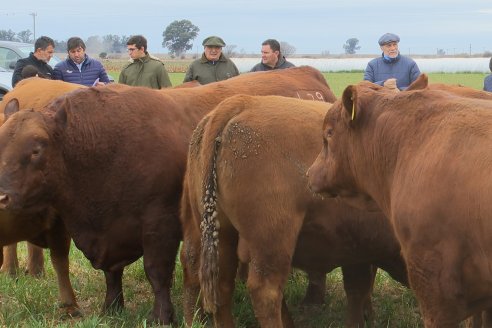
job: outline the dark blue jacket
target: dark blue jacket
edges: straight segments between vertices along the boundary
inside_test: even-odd
[[[484,86],[483,90],[486,91],[492,92],[492,74],[489,74],[484,80]]]
[[[81,72],[75,63],[69,58],[56,64],[53,73],[53,79],[88,86],[93,86],[96,80],[99,78],[99,82],[109,83],[110,81],[106,72],[103,66],[99,61],[92,59],[85,55],[85,59],[81,67]]]
[[[397,85],[398,89],[403,90],[407,88],[411,83],[415,81],[420,74],[420,70],[414,60],[408,57],[399,54],[396,58],[390,61],[386,60],[383,56],[373,59],[368,64],[364,76],[364,80],[370,81],[379,85],[383,85],[386,80],[390,78],[395,78],[397,81]]]

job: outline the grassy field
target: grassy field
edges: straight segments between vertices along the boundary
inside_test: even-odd
[[[459,84],[481,90],[483,89],[483,80],[487,74],[477,73],[431,73],[428,74],[430,83],[436,83]],[[346,86],[360,82],[363,78],[363,72],[349,72],[351,73],[343,72],[344,73],[336,72],[323,73],[323,74],[329,85],[337,97],[340,97]],[[168,73],[173,86],[180,85],[183,81],[185,73],[180,72]],[[108,71],[115,79],[117,82],[120,71]]]
[[[100,309],[104,299],[105,286],[103,273],[92,268],[81,252],[73,246],[71,250],[71,278],[80,305],[84,314],[83,318],[71,319],[63,318],[57,302],[57,290],[56,277],[49,261],[49,256],[46,251],[46,273],[44,277],[37,279],[21,274],[16,277],[0,274],[0,327],[147,327],[146,318],[151,309],[153,297],[143,269],[142,260],[137,261],[125,269],[124,280],[124,288],[126,308],[122,313],[100,316]],[[286,287],[285,293],[287,302],[297,327],[343,327],[346,301],[341,278],[341,273],[338,269],[327,275],[327,292],[323,306],[301,306],[301,302],[307,283],[305,274],[295,269]],[[381,270],[377,277],[373,298],[373,304],[375,312],[375,327],[423,327],[413,293],[391,279]],[[238,283],[235,296],[235,315],[238,327],[257,327],[245,285]],[[452,84],[461,84],[481,89],[484,74],[430,74],[430,82],[440,82]],[[340,96],[344,88],[361,80],[363,73],[325,73],[325,77],[337,96]],[[182,290],[182,277],[181,268],[178,261],[172,296],[176,311],[177,327],[183,327],[181,300]],[[173,85],[180,84],[184,76],[183,72],[170,74]],[[23,243],[21,250],[21,266],[25,266],[25,247]],[[110,71],[117,78],[118,71]]]

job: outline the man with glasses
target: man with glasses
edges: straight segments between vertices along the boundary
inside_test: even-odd
[[[82,39],[78,37],[70,37],[67,42],[67,47],[68,57],[67,59],[56,64],[54,68],[53,79],[60,80],[67,82],[79,84],[87,86],[99,86],[110,82],[109,78],[103,65],[98,61],[89,57],[85,52],[86,46]]]
[[[36,67],[39,73],[46,77],[51,79],[53,74],[53,69],[48,63],[52,57],[54,53],[55,44],[53,40],[46,36],[42,36],[36,40],[34,45],[35,51],[30,53],[30,54],[27,58],[19,59],[16,63],[14,71],[12,78],[12,86],[14,87],[22,78],[22,71],[25,66],[30,65]]]
[[[141,35],[136,35],[129,38],[127,42],[127,50],[131,58],[131,62],[123,68],[119,77],[119,83],[134,86],[143,86],[155,89],[160,89],[172,86],[167,72],[162,62],[157,58],[150,55],[147,51],[147,39]]]
[[[380,37],[378,42],[382,51],[383,51],[382,56],[374,59],[369,62],[365,71],[364,80],[366,80],[386,87],[397,91],[406,89],[420,75],[420,71],[414,60],[408,57],[401,55],[398,48],[398,44],[400,40],[399,36],[392,33],[387,33]]]

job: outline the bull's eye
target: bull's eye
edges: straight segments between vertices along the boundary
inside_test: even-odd
[[[327,129],[326,132],[327,137],[332,137],[333,135],[333,127],[332,129],[331,127]]]
[[[41,154],[41,150],[38,148],[34,149],[33,149],[31,153],[31,160],[34,160],[35,161],[39,159]]]

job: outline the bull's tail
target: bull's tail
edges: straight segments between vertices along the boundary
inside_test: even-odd
[[[203,208],[202,221],[200,226],[202,231],[201,246],[200,277],[200,281],[203,298],[204,311],[215,313],[217,308],[218,299],[219,261],[219,234],[220,224],[218,219],[217,202],[219,191],[217,177],[217,168],[219,148],[222,141],[222,134],[224,129],[230,120],[244,110],[245,104],[251,97],[241,95],[232,97],[224,101],[220,104],[207,116],[208,120],[203,132],[203,137],[201,145],[202,163],[205,163],[204,178],[204,190],[202,196]]]

